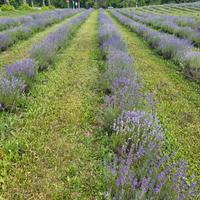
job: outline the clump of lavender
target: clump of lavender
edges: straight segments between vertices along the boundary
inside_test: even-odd
[[[200,80],[200,52],[199,52],[190,51],[185,54],[185,58],[183,59],[185,59],[186,67],[184,68],[185,74],[189,77],[194,79],[198,81]]]
[[[23,80],[20,79],[16,77],[12,76],[8,77],[9,76],[3,76],[3,74],[0,78],[0,104],[1,110],[11,110],[11,111],[16,108],[16,105],[20,102],[21,96],[21,94],[25,92],[26,85]]]
[[[24,59],[26,60],[19,61],[13,64],[6,66],[6,72],[9,77],[15,77],[20,79],[24,81],[28,87],[30,87],[32,82],[35,78],[37,73],[37,66],[36,62],[32,59]]]
[[[137,148],[133,143],[131,146],[128,144],[124,144],[120,149],[118,153],[114,159],[114,164],[110,167],[111,173],[111,183],[109,191],[105,195],[105,199],[111,199],[115,200],[117,199],[122,200],[139,199],[143,200],[150,199],[167,199],[171,200],[178,199],[182,200],[187,199],[193,199],[198,198],[197,183],[194,179],[189,177],[187,173],[188,164],[183,161],[173,164],[169,162],[170,156],[162,156],[153,152],[151,146],[150,146],[145,149],[141,147]]]
[[[1,18],[0,21],[0,31],[4,30],[11,27],[19,25],[21,21],[21,18],[19,17],[15,17],[17,18]]]
[[[100,42],[102,50],[106,57],[108,65],[104,73],[102,81],[102,87],[106,94],[105,103],[106,111],[104,114],[105,122],[105,126],[108,131],[111,129],[110,124],[112,124],[114,119],[124,110],[128,110],[137,105],[139,101],[138,100],[140,97],[140,84],[138,80],[138,74],[133,70],[134,60],[130,56],[127,51],[126,45],[123,41],[120,35],[117,31],[111,20],[107,16],[100,12]]]

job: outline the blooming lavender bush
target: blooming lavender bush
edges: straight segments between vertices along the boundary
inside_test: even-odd
[[[151,145],[145,149],[142,147],[136,148],[134,144],[131,145],[127,144],[122,146],[115,158],[113,164],[110,168],[111,172],[112,180],[109,191],[105,195],[105,199],[120,200],[136,200],[134,199],[143,200],[150,199],[154,200],[163,199],[171,200],[178,199],[184,200],[185,199],[198,199],[197,182],[191,177],[189,183],[189,177],[187,173],[188,164],[182,161],[172,165],[169,161],[169,156],[155,156],[155,151],[152,151]]]
[[[188,51],[185,55],[185,56],[184,60],[185,58],[186,67],[184,68],[185,74],[189,77],[198,81],[200,80],[200,52]]]
[[[12,76],[11,77],[5,76],[2,75],[0,78],[0,104],[1,110],[5,110],[3,109],[9,110],[11,111],[15,109],[17,104],[19,104],[21,98],[21,94],[24,93],[26,86],[26,85],[23,80],[19,79],[19,78]]]
[[[100,12],[100,24],[101,22],[100,31],[100,42],[103,52],[106,56],[108,66],[104,73],[101,85],[106,94],[105,100],[105,104],[106,112],[104,113],[105,125],[106,129],[109,131],[111,127],[110,124],[112,124],[114,119],[124,110],[127,110],[137,105],[139,101],[138,100],[140,97],[140,85],[138,81],[137,73],[132,68],[134,63],[132,59],[127,52],[125,44],[121,38],[111,20],[107,16]]]
[[[35,61],[31,59],[27,59],[20,61],[10,65],[6,66],[6,71],[8,76],[11,77],[15,77],[20,79],[24,81],[28,88],[31,86],[32,82],[35,78],[37,73],[37,65]]]
[[[0,21],[0,31],[4,30],[13,26],[16,26],[20,24],[20,18],[19,17],[17,18],[1,18]]]

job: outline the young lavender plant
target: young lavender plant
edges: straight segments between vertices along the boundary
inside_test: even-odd
[[[15,77],[19,79],[23,80],[27,87],[26,90],[30,88],[37,74],[37,66],[36,62],[32,59],[24,59],[26,60],[19,61],[13,64],[9,65],[6,66],[6,72],[9,77]]]

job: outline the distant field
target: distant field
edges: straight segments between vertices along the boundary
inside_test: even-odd
[[[61,199],[90,200],[94,199],[117,200],[155,200],[200,199],[199,181],[200,177],[200,21],[200,2],[195,3],[173,4],[132,8],[88,10],[82,9],[59,9],[48,11],[38,11],[32,12],[24,11],[0,12],[0,195],[0,199]]]
[[[200,16],[200,3],[198,2],[194,3],[190,3],[180,4],[167,4],[163,5],[149,6],[140,7],[135,10],[142,11],[152,13],[164,14],[177,15],[196,16]]]

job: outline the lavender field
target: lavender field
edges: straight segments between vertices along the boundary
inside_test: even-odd
[[[200,57],[200,3],[171,4],[156,6],[147,6],[136,8],[100,9],[58,9],[16,16],[4,16],[0,14],[0,174],[0,199],[35,199],[98,200],[200,200]]]

